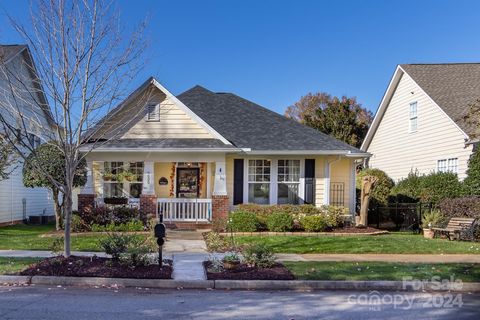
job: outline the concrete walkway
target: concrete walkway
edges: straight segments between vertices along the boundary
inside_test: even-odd
[[[320,261],[357,262],[371,261],[380,262],[397,262],[420,263],[480,263],[480,254],[277,254],[277,260],[282,261]]]

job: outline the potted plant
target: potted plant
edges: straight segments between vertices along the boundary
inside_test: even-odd
[[[116,176],[116,175],[109,171],[105,171],[103,175],[103,179],[104,181],[108,181],[115,180]]]
[[[232,270],[236,268],[240,265],[240,259],[238,255],[236,253],[232,252],[225,255],[222,260],[224,268],[227,270]]]
[[[137,177],[133,172],[127,171],[126,171],[119,173],[117,176],[117,180],[120,181],[127,180],[125,181],[131,182]]]
[[[422,221],[422,226],[424,237],[429,239],[433,239],[435,234],[434,235],[434,230],[432,230],[432,228],[439,227],[444,223],[445,219],[441,212],[438,210],[432,210],[429,212],[427,212],[423,214]]]

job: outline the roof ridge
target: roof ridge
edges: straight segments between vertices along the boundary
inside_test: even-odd
[[[400,64],[400,66],[411,65],[409,66],[416,65],[455,65],[480,65],[480,62],[448,62],[444,63],[408,63]]]

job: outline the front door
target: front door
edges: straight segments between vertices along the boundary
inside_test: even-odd
[[[177,198],[198,198],[199,194],[199,168],[177,168],[176,182]]]

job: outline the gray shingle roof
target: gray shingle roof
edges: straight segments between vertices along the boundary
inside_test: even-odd
[[[133,148],[156,149],[206,149],[216,148],[227,149],[234,149],[234,146],[224,144],[223,142],[217,139],[197,139],[175,138],[171,138],[169,139],[127,139],[111,140],[102,144],[103,143],[98,143],[98,148],[105,149],[129,149]],[[84,144],[85,148],[88,148],[89,144]]]
[[[27,45],[0,45],[0,61],[2,61],[4,62],[8,60],[27,47],[25,46]]]
[[[254,150],[324,150],[349,151],[355,153],[362,151],[316,130],[298,123],[252,102],[230,93],[215,93],[200,86],[195,86],[176,97],[224,137],[236,146],[242,148],[250,148]]]
[[[399,66],[409,74],[413,79],[443,110],[464,132],[470,135],[475,131],[469,124],[464,121],[464,116],[468,113],[471,104],[476,102],[480,97],[480,63],[456,63],[452,64],[404,64]]]

